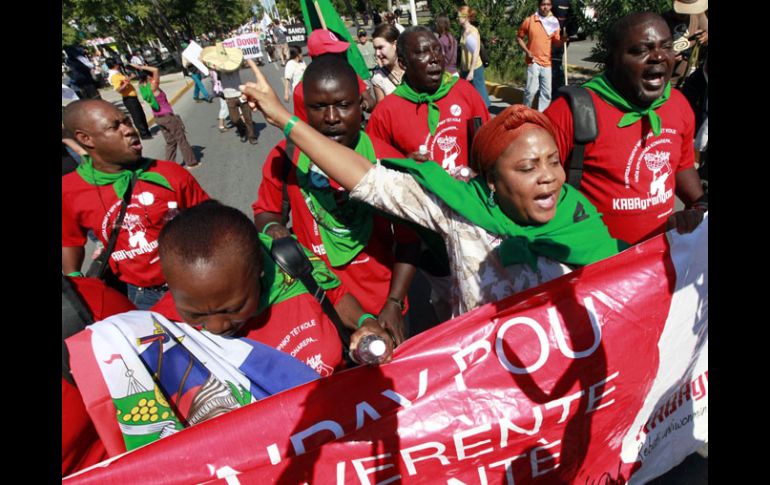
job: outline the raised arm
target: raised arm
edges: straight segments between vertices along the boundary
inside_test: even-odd
[[[373,166],[370,161],[348,148],[327,138],[299,119],[290,131],[290,138],[318,167],[347,190],[352,190]],[[249,105],[260,110],[269,123],[281,129],[285,127],[293,115],[288,112],[256,65],[252,60],[246,60],[257,78],[255,83],[250,82],[240,86],[240,90],[248,99]]]
[[[156,67],[147,65],[143,65],[129,64],[133,68],[150,72],[151,76],[150,80],[151,88],[155,91],[159,89],[160,80],[159,69]]]

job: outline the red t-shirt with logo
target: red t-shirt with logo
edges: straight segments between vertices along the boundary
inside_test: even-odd
[[[294,233],[300,243],[322,259],[348,290],[356,298],[367,313],[378,315],[389,295],[392,270],[395,263],[393,248],[394,242],[405,243],[417,243],[420,239],[412,230],[398,224],[393,224],[385,218],[375,215],[372,234],[366,247],[351,261],[345,265],[331,268],[317,224],[307,206],[297,183],[296,164],[300,150],[295,148],[293,164],[288,175],[288,192]],[[259,188],[257,200],[251,205],[255,215],[264,212],[281,213],[283,184],[282,179],[286,142],[282,140],[269,154],[263,166],[263,178]],[[401,154],[392,147],[374,137],[370,137],[378,158],[404,158]],[[335,181],[330,180],[331,187],[335,190],[344,191]]]
[[[369,135],[380,138],[407,156],[419,150],[420,145],[426,145],[429,159],[437,162],[446,170],[469,165],[470,147],[468,136],[473,118],[479,116],[483,122],[489,121],[489,114],[483,100],[473,86],[465,80],[459,79],[448,94],[436,102],[440,112],[439,122],[435,134],[431,137],[428,125],[428,103],[416,104],[395,95],[389,95],[377,104],[369,120],[366,130]]]
[[[300,81],[295,87],[293,91],[294,114],[303,121],[307,122],[308,119],[304,103],[303,81]],[[367,90],[367,86],[363,80],[357,74],[357,78],[359,87],[359,91],[362,95]]]
[[[81,396],[77,388],[62,377],[62,477],[70,474],[108,458],[108,454],[94,427],[86,410]],[[135,306],[122,294],[107,286],[100,280],[93,278],[70,278],[77,292],[92,315],[93,321],[100,321],[112,315],[134,310]]]
[[[685,97],[677,89],[672,89],[670,99],[656,111],[662,122],[662,133],[656,137],[652,134],[648,118],[622,128],[617,126],[624,113],[604,101],[589,89],[595,106],[599,135],[595,141],[586,145],[581,191],[598,209],[612,236],[633,244],[664,231],[666,220],[674,211],[675,175],[682,170],[693,167],[694,159],[693,143],[694,131],[694,115]],[[563,163],[567,168],[574,143],[572,113],[565,98],[559,98],[544,112],[554,124],[557,134],[556,140]]]
[[[170,201],[177,201],[179,211],[210,198],[190,173],[176,163],[167,161],[154,161],[147,171],[162,174],[168,181],[173,191],[154,183],[137,179],[110,261],[111,270],[124,282],[141,287],[155,286],[165,283],[158,257],[158,238]],[[62,247],[80,247],[85,244],[87,231],[92,230],[98,239],[106,246],[115,220],[119,213],[122,202],[111,185],[96,186],[88,183],[75,171],[62,177]]]

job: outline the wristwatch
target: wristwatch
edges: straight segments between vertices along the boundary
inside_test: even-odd
[[[404,300],[400,300],[393,297],[388,297],[387,300],[389,302],[395,303],[399,308],[402,312],[405,308]]]

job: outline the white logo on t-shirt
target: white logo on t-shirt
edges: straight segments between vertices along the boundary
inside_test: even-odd
[[[150,192],[143,192],[139,194],[138,194],[137,198],[140,203],[145,206],[149,206],[153,204],[154,202],[154,195]]]
[[[459,116],[462,114],[462,110],[460,106],[456,104],[453,104],[450,108],[450,113],[454,116]]]

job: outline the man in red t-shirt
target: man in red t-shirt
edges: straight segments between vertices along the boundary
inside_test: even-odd
[[[331,31],[323,29],[313,30],[308,38],[307,44],[308,54],[312,59],[325,54],[338,54],[342,59],[346,59],[345,54],[350,45],[349,43],[341,40]],[[303,81],[301,81],[294,87],[293,94],[294,113],[302,120],[308,122],[307,114],[305,108]],[[377,103],[376,99],[368,90],[366,83],[356,74],[360,93],[363,99],[361,105],[362,109],[367,112],[371,112]]]
[[[160,238],[160,262],[168,279],[169,291],[152,309],[169,319],[203,327],[211,333],[250,338],[287,353],[308,365],[324,377],[344,368],[340,338],[334,325],[318,303],[300,281],[290,277],[279,268],[270,255],[272,238],[258,233],[252,222],[241,212],[213,201],[208,201],[180,214],[163,229]],[[311,257],[314,278],[332,303],[345,327],[352,331],[350,348],[354,349],[360,339],[370,333],[384,338],[389,349],[380,362],[389,362],[393,344],[392,339],[371,315],[366,315],[355,298],[344,289],[319,258]],[[192,238],[197,241],[193,246],[185,243]]]
[[[87,152],[77,170],[62,177],[62,270],[67,275],[79,277],[84,257],[87,230],[91,230],[106,247],[122,205],[125,192],[133,173],[138,175],[109,263],[111,269],[119,279],[127,284],[129,299],[140,309],[147,309],[159,299],[166,290],[164,277],[158,262],[158,236],[169,210],[169,204],[175,202],[179,210],[195,205],[209,197],[187,170],[173,162],[153,160],[141,157],[142,145],[129,117],[107,102],[100,100],[83,100],[72,103],[66,107],[63,115],[65,126]]]
[[[369,120],[366,130],[368,134],[380,138],[401,152],[418,161],[434,160],[447,170],[469,165],[470,142],[468,138],[470,126],[474,117],[480,117],[483,123],[489,119],[489,114],[482,98],[472,85],[466,81],[445,74],[445,61],[441,45],[433,33],[425,27],[409,27],[400,35],[397,50],[398,62],[405,71],[403,81],[393,94],[383,99],[374,110]],[[430,102],[416,100],[419,96],[431,98]],[[427,153],[420,153],[420,146],[425,146]]]
[[[415,271],[414,264],[419,254],[419,239],[412,231],[374,214],[370,206],[347,200],[348,193],[318,170],[300,150],[294,150],[292,161],[287,159],[286,142],[280,142],[269,154],[263,168],[263,177],[256,200],[252,205],[257,229],[275,238],[287,236],[289,232],[282,224],[282,206],[284,183],[287,187],[294,231],[300,243],[310,249],[326,263],[367,312],[377,315],[379,323],[393,332],[399,344],[404,338],[403,316],[407,292]],[[375,160],[382,158],[403,158],[399,152],[375,137],[370,137],[361,131],[361,98],[352,67],[337,55],[321,55],[305,71],[305,99],[309,124],[330,138]],[[284,182],[284,167],[290,163],[291,167]]]
[[[583,175],[580,189],[602,214],[612,236],[633,244],[674,227],[680,232],[690,232],[699,224],[707,205],[699,176],[693,166],[694,115],[685,98],[679,91],[670,87],[674,58],[671,34],[664,20],[655,13],[638,13],[624,16],[613,26],[608,37],[608,59],[604,73],[585,84],[595,105],[599,136],[585,147]],[[568,162],[574,145],[572,113],[565,99],[561,97],[544,112],[555,125],[559,150],[563,164]],[[684,202],[686,210],[674,213],[674,194]]]
[[[66,476],[108,458],[108,454],[93,425],[84,405],[81,395],[76,387],[62,376],[62,476]],[[134,305],[122,294],[107,286],[100,280],[93,278],[68,278],[68,282],[72,284],[76,292],[91,315],[94,321],[99,321],[113,315],[135,309]]]

